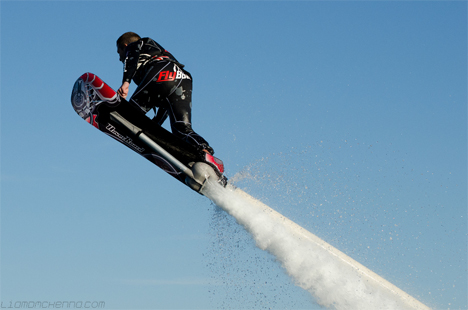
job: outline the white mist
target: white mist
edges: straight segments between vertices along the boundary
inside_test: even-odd
[[[234,217],[252,236],[259,248],[267,251],[273,255],[291,277],[296,285],[308,291],[319,304],[331,309],[346,310],[357,310],[430,309],[395,286],[319,238],[241,190],[229,185],[225,188],[209,182],[202,193],[219,207]]]

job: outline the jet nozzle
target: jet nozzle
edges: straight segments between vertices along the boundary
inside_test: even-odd
[[[214,178],[214,180],[218,180],[218,176],[210,165],[202,162],[197,162],[190,166],[193,174],[193,178],[186,176],[186,184],[192,189],[197,192],[201,191],[206,181],[210,178]]]

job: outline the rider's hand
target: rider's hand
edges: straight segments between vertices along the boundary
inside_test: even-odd
[[[131,85],[127,82],[124,82],[120,88],[118,89],[117,93],[122,97],[125,99],[127,97],[129,90],[129,85]]]

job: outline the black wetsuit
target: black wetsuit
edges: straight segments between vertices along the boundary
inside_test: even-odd
[[[184,66],[178,62],[174,56],[167,51],[155,41],[149,38],[144,38],[130,44],[125,48],[125,53],[123,82],[131,82],[132,79],[138,86],[131,98],[130,101],[135,103],[147,112],[153,108],[158,108],[157,113],[153,120],[160,126],[169,117],[173,134],[194,145],[200,150],[207,149],[211,154],[213,151],[206,140],[193,131],[191,123],[191,110],[192,78],[189,72],[183,69]]]

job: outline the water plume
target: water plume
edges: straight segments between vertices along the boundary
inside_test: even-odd
[[[208,183],[202,193],[219,207],[235,218],[238,224],[242,225],[251,235],[259,248],[272,254],[293,280],[296,285],[308,291],[319,305],[332,309],[343,310],[357,309],[361,310],[428,309],[425,305],[313,234],[309,232],[274,210],[236,187],[229,185],[225,188],[213,183]]]

